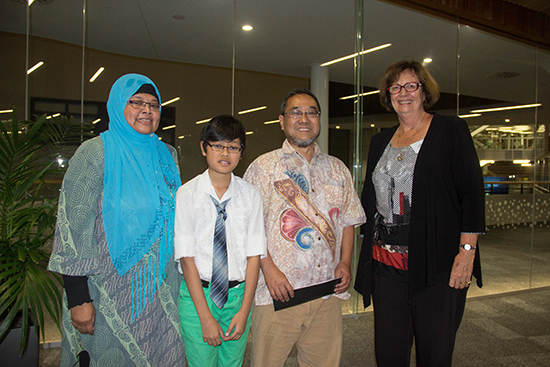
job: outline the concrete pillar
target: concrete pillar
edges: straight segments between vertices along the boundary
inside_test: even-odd
[[[313,94],[315,94],[319,101],[321,112],[322,112],[320,121],[321,127],[320,134],[317,140],[317,142],[324,154],[329,152],[329,95],[329,72],[328,67],[321,67],[320,64],[312,64],[311,68],[310,89]]]

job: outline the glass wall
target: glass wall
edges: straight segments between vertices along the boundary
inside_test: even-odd
[[[96,134],[106,129],[108,118],[105,106],[111,84],[125,73],[142,73],[156,82],[165,103],[158,136],[178,149],[182,180],[188,180],[207,169],[199,148],[199,135],[205,120],[220,114],[236,114],[247,127],[247,150],[235,173],[241,176],[250,162],[260,154],[281,147],[284,137],[278,122],[280,103],[287,92],[295,88],[326,84],[326,100],[323,104],[323,133],[320,139],[325,150],[341,159],[352,169],[356,157],[357,120],[362,137],[359,162],[366,162],[371,135],[397,123],[397,117],[380,106],[377,91],[378,78],[390,63],[403,59],[425,60],[426,65],[441,87],[441,99],[432,110],[444,114],[470,115],[476,110],[541,103],[543,106],[492,112],[481,112],[480,116],[467,118],[481,160],[494,162],[483,165],[486,180],[502,180],[497,184],[487,183],[487,234],[480,239],[485,285],[483,289],[472,288],[470,296],[550,285],[550,276],[548,131],[550,94],[550,53],[465,26],[374,0],[301,2],[285,0],[275,2],[246,0],[195,2],[139,0],[102,1],[41,0],[27,7],[25,0],[0,3],[0,40],[4,51],[0,55],[1,70],[0,111],[15,109],[20,120],[35,115],[60,113],[94,126]],[[360,298],[354,293],[344,312],[349,313],[361,311]],[[359,119],[354,118],[357,83],[365,95],[360,100]],[[324,66],[319,65],[356,53],[356,44],[369,52]],[[528,160],[529,166],[512,163],[518,159]],[[362,4],[363,14],[356,14],[357,4]],[[40,66],[28,74],[27,70],[41,62]],[[10,119],[9,113],[2,113],[0,119]],[[253,30],[243,30],[249,24]]]
[[[537,108],[499,109],[534,104],[537,100],[537,49],[490,35],[466,26],[460,26],[459,41],[460,62],[459,67],[459,114],[469,116],[468,121],[477,147],[479,159],[488,162],[482,167],[486,181],[518,182],[530,182],[524,185],[502,185],[500,192],[495,185],[486,185],[486,210],[487,234],[480,239],[481,253],[485,265],[484,280],[486,286],[481,289],[472,289],[471,295],[485,294],[530,288],[532,278],[533,244],[533,200],[540,195],[540,190],[533,190],[535,177],[537,148],[543,143],[535,134],[538,128]],[[526,161],[526,166],[517,163]]]
[[[365,92],[377,90],[377,80],[390,63],[404,59],[413,59],[423,62],[440,86],[441,98],[430,111],[450,115],[459,115],[468,122],[483,170],[486,189],[486,212],[487,234],[479,239],[484,282],[484,288],[472,287],[469,292],[470,297],[550,285],[549,197],[548,184],[548,112],[544,108],[550,101],[547,81],[550,76],[549,53],[532,46],[501,38],[462,24],[439,19],[380,2],[366,1],[364,43],[392,43],[391,47],[363,57],[365,73],[364,82]],[[397,116],[380,108],[378,94],[363,96],[363,173],[366,168],[366,160],[372,135],[386,128],[397,124]],[[387,32],[388,18],[407,32]],[[340,121],[335,119],[331,126],[340,125]],[[380,17],[382,13],[392,17]]]

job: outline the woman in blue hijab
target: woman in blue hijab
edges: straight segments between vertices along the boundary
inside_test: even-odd
[[[136,74],[127,74],[118,79],[112,87],[107,104],[109,119],[109,129],[97,137],[83,143],[70,161],[61,189],[54,245],[48,269],[63,274],[65,292],[63,318],[62,366],[71,366],[79,360],[82,367],[90,360],[94,366],[185,366],[184,348],[180,333],[179,319],[177,311],[177,295],[181,279],[173,259],[173,236],[174,200],[177,188],[181,185],[175,149],[159,140],[155,132],[159,125],[161,110],[160,92],[149,78]]]

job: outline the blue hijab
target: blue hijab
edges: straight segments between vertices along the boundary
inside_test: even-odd
[[[151,84],[156,92],[160,103],[160,93],[152,81],[147,77],[137,74],[127,74],[118,79],[112,86],[107,104],[109,119],[109,129],[101,134],[105,150],[104,192],[103,203],[103,220],[109,252],[114,266],[120,276],[124,275],[152,250],[152,254],[129,274],[132,278],[132,297],[134,305],[135,315],[139,315],[156,291],[164,279],[166,266],[173,258],[173,233],[175,193],[181,182],[176,165],[166,145],[160,141],[156,134],[140,134],[131,127],[126,120],[123,112],[129,100],[143,84]]]

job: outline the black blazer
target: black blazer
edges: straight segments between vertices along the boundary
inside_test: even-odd
[[[457,117],[434,114],[432,121],[418,155],[414,171],[409,242],[409,263],[408,280],[412,297],[423,291],[428,287],[443,279],[448,280],[454,259],[458,252],[461,233],[485,233],[484,192],[483,179],[474,145],[466,122]],[[375,167],[398,126],[394,126],[379,133],[372,138],[368,156],[367,169],[361,200],[368,220],[361,228],[363,241],[354,288],[363,296],[364,307],[369,306],[372,289],[372,252],[374,215],[376,211],[375,197],[372,175]],[[473,274],[477,281],[477,286],[482,287],[479,247],[476,251]]]

